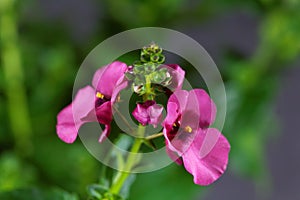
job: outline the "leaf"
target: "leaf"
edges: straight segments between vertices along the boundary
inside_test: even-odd
[[[101,199],[105,193],[110,189],[108,188],[105,186],[104,186],[97,184],[93,184],[88,186],[87,185],[87,190],[89,197],[99,199]]]
[[[113,200],[125,200],[125,198],[121,197],[121,196],[110,193],[109,189],[108,187],[97,184],[93,184],[88,186],[88,190],[89,198],[91,199],[100,200],[98,199]]]
[[[126,181],[125,182],[120,192],[120,196],[125,199],[128,199],[130,192],[131,187],[134,182],[135,182],[136,178],[136,174],[130,174]]]

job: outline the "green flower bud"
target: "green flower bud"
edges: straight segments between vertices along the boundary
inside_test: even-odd
[[[159,61],[160,57],[160,55],[158,54],[154,54],[150,56],[150,60],[155,63],[157,63]]]
[[[145,76],[137,74],[134,80],[134,84],[137,85],[143,85],[145,82]]]
[[[137,93],[138,94],[142,95],[144,92],[144,86],[143,85],[139,85],[133,84],[132,87],[133,91]]]
[[[160,84],[162,82],[163,82],[165,78],[163,74],[158,71],[159,72],[155,72],[151,74],[151,80],[152,82]]]
[[[154,47],[155,54],[161,54],[163,50],[162,51],[162,47],[161,49],[157,44],[155,48]]]
[[[156,67],[157,66],[153,63],[148,63],[143,66],[145,66],[144,69],[145,67],[145,71],[148,75],[149,74],[155,71]]]
[[[151,59],[150,58],[150,54],[148,52],[144,53],[146,52],[142,52],[140,58],[141,61],[145,63],[150,61]]]
[[[127,79],[128,80],[130,81],[135,79],[135,75],[133,73],[127,72],[126,71],[125,76]]]
[[[161,54],[160,53],[158,61],[156,62],[160,64],[163,63],[164,63],[165,59],[165,56]]]
[[[143,74],[145,72],[144,67],[143,65],[138,66],[140,65],[135,65],[133,69],[134,74]]]
[[[168,73],[168,69],[166,68],[161,68],[159,71],[159,73],[163,73],[167,74]]]
[[[159,73],[158,71],[160,78],[161,76],[162,81],[164,81],[165,80],[167,76],[166,77],[166,72],[160,70]]]
[[[138,66],[138,67],[143,65],[144,64],[140,61],[135,61],[133,64],[134,67]]]
[[[144,47],[143,48],[141,52],[141,61],[144,62],[148,62],[161,63],[165,60],[163,54],[162,56],[162,51],[164,50],[154,43],[153,43],[148,46]]]
[[[168,76],[162,84],[163,86],[167,86],[171,84],[172,77],[170,76],[169,78]]]

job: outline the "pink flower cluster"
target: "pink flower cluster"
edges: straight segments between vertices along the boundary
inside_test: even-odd
[[[178,65],[168,65],[169,73],[172,79],[169,89],[171,92],[167,105],[167,117],[162,121],[162,116],[163,106],[156,103],[155,100],[148,100],[142,103],[138,103],[132,114],[138,122],[144,126],[150,124],[155,127],[161,123],[163,127],[163,132],[165,139],[167,152],[170,157],[179,164],[183,164],[186,170],[194,176],[194,183],[201,185],[206,185],[210,184],[216,180],[223,174],[227,167],[230,145],[226,138],[215,128],[210,128],[214,121],[216,113],[216,107],[214,103],[207,93],[201,89],[196,89],[189,91],[181,90],[185,73]],[[87,86],[79,90],[73,102],[62,110],[57,117],[57,133],[60,139],[67,143],[73,143],[77,137],[80,126],[87,122],[97,122],[106,126],[99,139],[99,142],[103,141],[110,133],[113,116],[113,106],[117,101],[120,91],[129,85],[129,81],[126,79],[125,74],[131,68],[124,63],[117,61],[99,69],[94,75],[92,86]]]

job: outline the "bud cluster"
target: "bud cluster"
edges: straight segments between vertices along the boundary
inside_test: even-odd
[[[168,86],[171,82],[172,77],[166,68],[162,64],[165,60],[165,56],[162,54],[163,50],[156,44],[153,43],[148,46],[142,48],[140,55],[140,60],[135,62],[133,66],[129,67],[125,75],[128,80],[132,82],[132,86],[135,92],[142,96],[146,93],[152,93],[148,90],[146,84],[151,85],[151,83],[160,85],[164,86]]]

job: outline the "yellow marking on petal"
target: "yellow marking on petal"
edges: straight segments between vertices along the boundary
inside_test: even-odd
[[[97,99],[98,98],[103,99],[104,97],[104,95],[102,93],[98,92],[96,94]]]
[[[177,124],[175,123],[174,122],[173,127],[177,127]]]
[[[185,132],[191,133],[193,131],[191,127],[190,126],[186,126],[184,130],[185,130]]]

